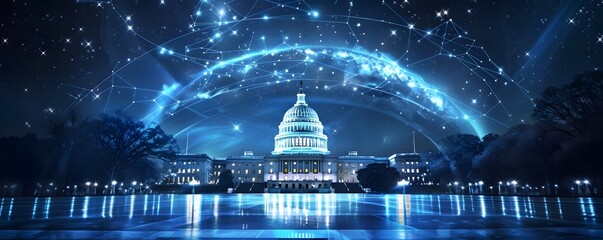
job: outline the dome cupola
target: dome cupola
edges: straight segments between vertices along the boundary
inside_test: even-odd
[[[323,126],[319,119],[318,115],[306,102],[303,90],[303,82],[300,81],[300,89],[297,95],[297,100],[293,107],[288,110],[285,114],[282,121],[279,126],[279,134],[275,136],[275,147],[272,154],[276,155],[287,154],[317,154],[328,155],[329,153],[327,146],[327,136],[323,134]]]

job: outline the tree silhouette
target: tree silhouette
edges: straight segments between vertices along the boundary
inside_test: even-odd
[[[229,188],[235,187],[234,186],[233,178],[235,178],[230,170],[225,170],[221,172],[219,176],[218,183],[219,188],[223,191],[225,191]]]
[[[365,188],[371,188],[372,191],[383,192],[391,191],[390,190],[397,185],[397,183],[401,178],[399,173],[396,168],[389,167],[385,164],[372,163],[368,165],[364,168],[357,171],[357,178],[361,185]]]
[[[125,170],[142,161],[148,160],[155,161],[163,161],[168,160],[175,155],[177,148],[176,142],[172,136],[164,132],[159,126],[151,127],[147,127],[140,121],[135,121],[120,113],[111,115],[105,114],[101,114],[100,118],[91,121],[87,129],[89,135],[96,145],[97,153],[100,155],[99,162],[102,168],[106,171],[109,181],[115,179],[116,175]]]
[[[594,124],[598,124],[603,112],[603,71],[590,71],[575,76],[572,82],[559,88],[555,87],[550,87],[544,90],[540,99],[536,100],[536,105],[532,116],[539,122],[545,123],[558,130],[564,132],[573,136],[582,135]]]
[[[446,137],[439,142],[442,152],[441,154],[436,154],[431,161],[432,163],[431,167],[434,174],[439,173],[442,180],[456,180],[467,181],[471,179],[473,173],[474,163],[473,165],[474,158],[482,152],[484,146],[480,138],[476,136],[468,134],[457,134]],[[489,135],[487,141],[493,141],[495,135]]]
[[[598,186],[602,185],[603,164],[599,157],[603,155],[603,110],[603,71],[589,71],[575,76],[572,82],[559,88],[555,87],[547,88],[542,94],[541,99],[536,100],[536,106],[533,113],[534,118],[541,123],[546,124],[556,131],[564,133],[568,135],[550,155],[558,166],[562,178],[571,179],[589,177],[597,182]],[[545,145],[555,141],[559,142],[549,134],[541,136],[538,141]]]

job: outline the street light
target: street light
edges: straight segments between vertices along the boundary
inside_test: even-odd
[[[586,195],[590,195],[590,190],[588,185],[590,184],[589,180],[583,180],[583,184],[585,185],[585,193]]]
[[[408,187],[409,183],[406,179],[401,179],[403,180],[399,181],[397,185],[400,186],[404,187],[403,188],[403,194],[405,194],[405,190],[407,185]]]
[[[580,180],[576,180],[575,182],[577,185],[577,193],[578,195],[582,195],[581,188],[580,186],[581,182]]]
[[[516,187],[516,185],[519,183],[515,180],[512,180],[511,182],[512,186],[513,184],[514,194],[517,194]]]
[[[115,188],[117,184],[117,181],[113,180],[111,183],[111,194],[115,194]]]

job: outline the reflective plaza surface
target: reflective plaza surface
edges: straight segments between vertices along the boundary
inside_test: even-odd
[[[603,212],[603,200],[598,198],[485,196],[433,195],[322,194],[245,194],[199,195],[149,195],[31,198],[0,198],[0,238],[6,239],[41,238],[74,238],[78,239],[103,238],[162,238],[177,239],[194,238],[267,239],[286,238],[309,239],[401,239],[434,238],[529,238],[535,239],[576,237],[589,239],[603,236],[603,226],[600,217]]]

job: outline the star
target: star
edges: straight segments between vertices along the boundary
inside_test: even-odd
[[[39,50],[41,51],[41,55],[40,53],[41,56],[46,56],[46,51]]]
[[[27,121],[25,121],[24,126],[28,128],[31,128],[31,126],[29,122]]]
[[[597,37],[597,43],[603,43],[603,35],[599,37]]]
[[[66,38],[65,41],[65,43],[71,43],[70,40],[70,38]]]
[[[8,38],[2,38],[2,44],[8,44]]]
[[[568,18],[568,24],[570,24],[575,25],[574,18],[570,18],[572,19]]]
[[[239,132],[240,130],[240,124],[236,124],[234,125],[233,126],[233,131],[235,131]]]

